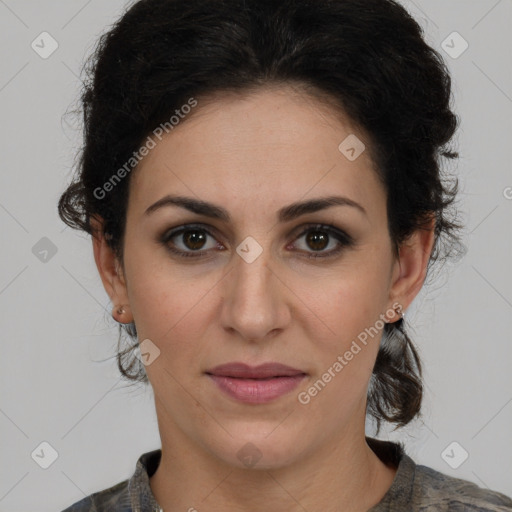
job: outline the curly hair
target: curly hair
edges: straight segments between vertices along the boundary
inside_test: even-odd
[[[58,209],[61,219],[69,226],[93,235],[92,216],[103,218],[102,233],[122,264],[124,235],[130,176],[118,183],[104,198],[96,192],[132,155],[150,133],[192,97],[209,99],[216,93],[247,93],[258,88],[290,84],[302,86],[309,94],[340,108],[369,138],[372,161],[387,193],[388,230],[395,250],[417,229],[425,229],[426,221],[435,217],[434,246],[428,265],[429,276],[432,264],[464,251],[457,231],[462,227],[452,211],[458,190],[458,180],[443,177],[441,158],[454,159],[459,155],[447,146],[458,127],[458,118],[451,108],[451,78],[442,57],[424,41],[422,28],[400,4],[389,0],[167,0],[140,0],[129,6],[117,22],[101,36],[84,69],[86,75],[81,93],[85,139],[73,180],[59,199]],[[379,430],[381,419],[403,427],[420,412],[423,391],[421,361],[402,321],[386,324],[368,389],[367,412],[376,419]],[[134,355],[138,342],[122,350],[121,341],[122,329],[134,340],[138,339],[134,323],[120,327],[117,355],[118,368],[126,379],[148,382],[144,367]]]

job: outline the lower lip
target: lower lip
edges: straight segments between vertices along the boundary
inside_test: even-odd
[[[231,397],[243,402],[257,404],[266,403],[286,394],[296,388],[306,375],[302,374],[288,377],[278,377],[267,379],[249,379],[233,378],[222,376],[207,374],[217,385],[221,390]]]

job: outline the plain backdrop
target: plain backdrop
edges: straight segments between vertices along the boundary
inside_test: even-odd
[[[129,478],[141,453],[161,447],[150,387],[128,387],[120,378],[113,357],[118,327],[110,317],[111,306],[95,267],[90,238],[66,227],[57,217],[56,202],[68,182],[80,143],[80,117],[63,116],[76,102],[80,89],[80,69],[97,39],[121,14],[128,3],[123,0],[0,0],[1,72],[0,76],[1,144],[0,221],[1,225],[0,308],[2,336],[0,415],[0,512],[55,512],[91,493]],[[512,175],[510,162],[512,105],[512,0],[404,0],[404,4],[425,29],[427,41],[443,54],[453,76],[455,109],[462,123],[455,143],[462,156],[453,169],[461,179],[460,211],[466,226],[464,241],[469,250],[462,262],[446,267],[440,277],[418,296],[406,318],[425,365],[426,392],[422,419],[397,432],[382,431],[381,438],[401,439],[416,462],[512,496],[512,268]],[[55,53],[43,59],[31,44],[45,38],[45,52],[58,43]],[[36,455],[57,458],[44,470]]]

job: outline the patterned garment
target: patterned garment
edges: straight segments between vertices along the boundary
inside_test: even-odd
[[[449,476],[422,465],[417,465],[404,451],[403,445],[396,443],[377,440],[366,437],[367,441],[372,449],[384,462],[398,467],[393,483],[381,501],[367,512],[512,512],[512,499],[499,492],[483,489],[471,482]],[[144,454],[138,459],[135,472],[131,478],[105,490],[92,494],[62,512],[163,512],[152,493],[148,480],[155,472],[161,459],[161,450],[155,450]]]

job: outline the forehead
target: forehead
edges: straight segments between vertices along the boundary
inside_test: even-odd
[[[190,116],[164,136],[141,162],[131,178],[130,207],[139,210],[146,208],[166,194],[182,194],[221,204],[227,208],[252,204],[264,211],[303,199],[336,194],[343,194],[358,202],[379,207],[385,196],[368,150],[364,150],[356,160],[347,157],[346,148],[342,143],[347,140],[359,153],[363,146],[357,147],[358,142],[368,145],[368,139],[341,112],[313,97],[289,87],[258,90],[249,94],[219,94],[199,102]]]

